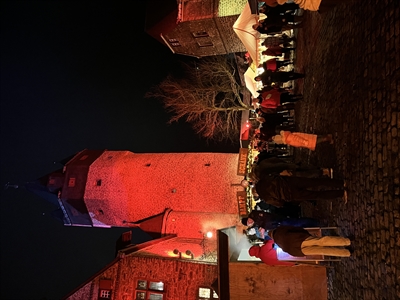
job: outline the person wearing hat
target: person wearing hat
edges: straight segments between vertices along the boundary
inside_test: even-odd
[[[277,257],[276,249],[274,249],[274,241],[272,240],[268,240],[265,244],[261,245],[262,246],[257,245],[250,247],[248,251],[249,255],[257,258],[261,259],[261,261],[268,265],[279,265],[292,266],[296,264],[289,262],[287,262],[279,261]]]
[[[311,235],[308,231],[301,227],[287,226],[282,226],[269,231],[268,234],[279,247],[285,252],[296,257],[303,257],[307,255],[322,255],[342,257],[348,257],[351,255],[348,249],[342,248],[351,245],[350,239],[338,236],[330,236],[316,237]]]

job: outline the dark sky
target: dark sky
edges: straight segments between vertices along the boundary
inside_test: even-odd
[[[158,100],[144,99],[144,94],[175,68],[182,57],[172,54],[168,48],[162,45],[144,32],[146,1],[11,1],[1,1],[1,186],[8,182],[20,184],[35,179],[60,167],[56,162],[85,148],[92,149],[128,150],[136,152],[237,152],[239,145],[216,143],[208,144],[194,134],[189,125],[182,123],[167,125],[168,115]],[[114,258],[114,243],[123,229],[67,228],[50,216],[53,207],[40,198],[23,189],[16,189],[1,190],[1,299],[59,299],[100,269]],[[145,241],[148,236],[138,231],[135,238],[137,242]]]

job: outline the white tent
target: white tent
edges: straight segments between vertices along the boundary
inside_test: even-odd
[[[258,51],[258,43],[257,39],[260,35],[260,33],[251,27],[258,22],[258,14],[252,14],[249,3],[246,3],[245,7],[239,17],[233,25],[233,29],[246,48],[255,64],[258,65],[259,60]]]
[[[257,98],[259,95],[258,91],[257,93],[258,88],[257,87],[257,82],[253,79],[257,76],[255,70],[252,69],[256,66],[252,65],[248,67],[248,68],[244,74],[244,78],[247,89],[249,90],[252,95],[253,98]]]

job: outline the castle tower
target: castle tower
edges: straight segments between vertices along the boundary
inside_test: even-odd
[[[67,162],[62,171],[53,173],[48,176],[46,185],[48,190],[58,194],[58,202],[63,212],[65,225],[76,226],[111,227],[129,227],[140,226],[144,231],[162,234],[175,234],[182,237],[201,238],[206,232],[235,225],[239,222],[239,214],[237,192],[244,190],[239,184],[243,176],[237,176],[238,154],[216,153],[133,153],[129,151],[103,151],[83,150]]]

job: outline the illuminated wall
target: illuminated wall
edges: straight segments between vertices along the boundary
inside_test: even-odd
[[[206,221],[225,220],[220,225],[234,225],[231,223],[238,220],[238,207],[235,193],[244,189],[238,185],[243,177],[237,175],[238,154],[220,153],[184,153],[138,154],[127,151],[106,151],[90,166],[85,191],[84,200],[95,226],[107,225],[128,227],[133,223],[164,212],[167,208],[175,212],[179,211],[181,215],[177,220],[177,224],[184,219],[185,213],[191,214],[192,225],[196,225],[196,235]],[[167,232],[177,233],[185,231],[183,226],[180,230],[176,228]],[[175,226],[170,224],[168,228],[172,228]],[[165,221],[171,223],[171,218]]]

